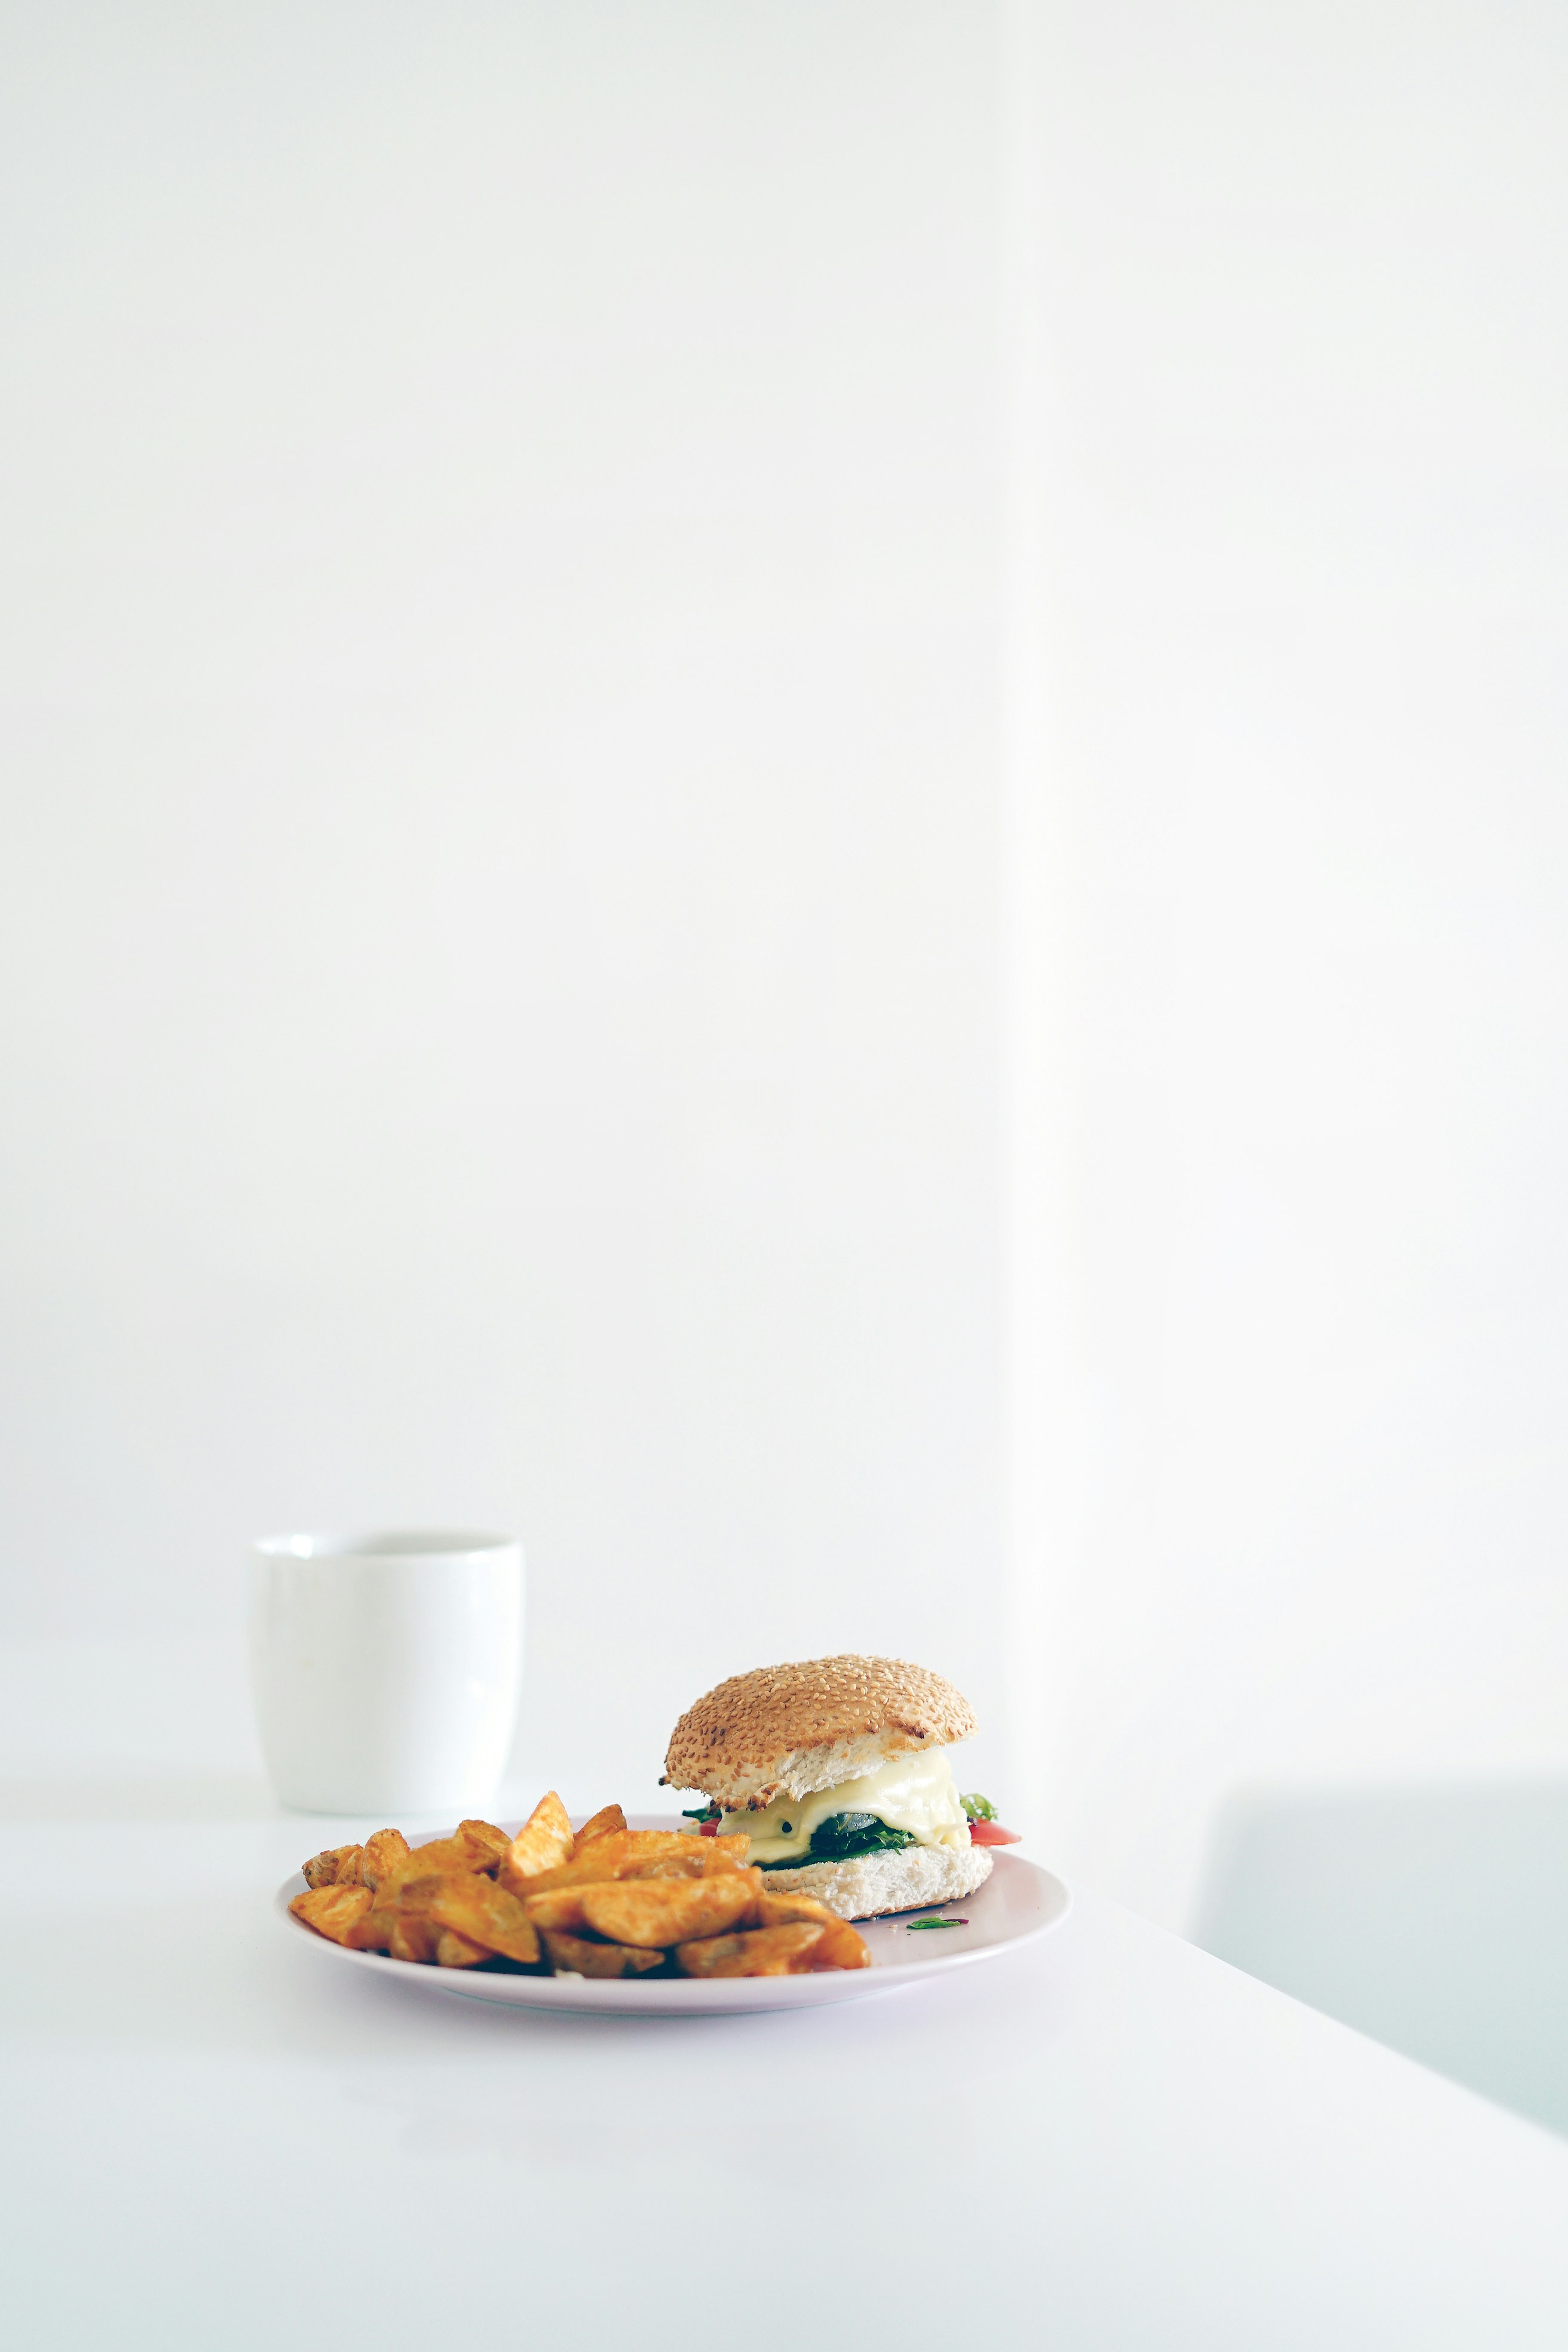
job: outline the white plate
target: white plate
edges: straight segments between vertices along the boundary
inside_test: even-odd
[[[883,1994],[1016,1950],[1057,1927],[1069,1910],[1070,1895],[1059,1879],[1006,1850],[997,1850],[992,1875],[974,1895],[945,1904],[858,1924],[872,1953],[870,1969],[799,1976],[724,1979],[642,1979],[600,1980],[453,1969],[400,1962],[380,1954],[351,1951],[316,1934],[290,1915],[287,1906],[306,1886],[302,1874],[294,1874],[279,1892],[276,1905],[289,1930],[339,1966],[382,1973],[421,1991],[500,2004],[593,2014],[710,2015],[810,2006]],[[941,1916],[966,1923],[945,1929],[920,1929],[914,1923]],[[638,1816],[632,1825],[657,1829],[680,1826],[675,1820]]]

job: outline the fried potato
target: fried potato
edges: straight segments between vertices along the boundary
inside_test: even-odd
[[[593,1929],[614,1942],[665,1948],[729,1929],[752,1914],[760,1890],[761,1873],[732,1871],[707,1880],[637,1879],[584,1886],[582,1895],[583,1914]]]
[[[353,1844],[335,1849],[325,1850],[301,1865],[308,1886],[313,1889],[329,1885],[362,1884],[363,1845]]]
[[[374,1895],[372,1907],[362,1915],[342,1939],[350,1949],[384,1952],[389,1951],[392,1933],[400,1915],[395,1903],[380,1904]]]
[[[548,1886],[542,1892],[526,1892],[521,1897],[529,1916],[538,1927],[581,1934],[587,1927],[581,1896],[588,1885],[643,1883],[650,1879],[690,1880],[736,1874],[741,1866],[731,1855],[710,1856],[704,1853],[657,1855],[647,1859],[620,1858],[621,1878],[613,1877],[611,1864],[575,1877],[575,1883]],[[682,1841],[688,1847],[696,1847],[697,1840]],[[567,1867],[575,1876],[575,1862]],[[552,1879],[565,1874],[550,1874]]]
[[[826,1925],[836,1920],[838,1916],[818,1899],[804,1894],[770,1892],[765,1884],[756,1905],[756,1926],[761,1928],[805,1922]]]
[[[451,1930],[485,1948],[529,1966],[539,1960],[539,1936],[519,1899],[482,1874],[455,1873],[429,1879],[406,1881],[400,1890],[400,1906],[443,1929]]]
[[[870,1948],[849,1921],[837,1919],[824,1928],[822,1937],[812,1957],[812,1969],[818,1971],[856,1969],[869,1967],[872,1963]]]
[[[594,1839],[572,1859],[529,1880],[513,1882],[510,1862],[501,1866],[500,1882],[522,1895],[549,1892],[560,1887],[621,1879],[636,1874],[644,1864],[670,1854],[689,1856],[699,1843],[723,1848],[733,1861],[736,1849],[749,1846],[749,1838],[699,1841],[683,1832],[624,1831]]]
[[[400,1891],[409,1881],[458,1873],[478,1874],[486,1867],[481,1850],[465,1837],[455,1836],[405,1850],[383,1871],[376,1889],[381,1899]]]
[[[823,1936],[811,1958],[813,1970],[860,1969],[871,1965],[870,1951],[854,1927],[816,1899],[800,1893],[763,1894],[758,1898],[755,1916],[758,1927],[763,1929],[796,1923],[820,1924]]]
[[[815,1952],[827,1930],[816,1923],[803,1922],[748,1932],[712,1936],[700,1940],[682,1942],[674,1955],[681,1973],[695,1977],[736,1977],[798,1974],[811,1972]]]
[[[623,1810],[619,1804],[611,1804],[603,1808],[590,1818],[575,1834],[574,1854],[580,1853],[584,1844],[598,1837],[626,1832],[627,1825]]]
[[[407,1841],[399,1830],[389,1828],[376,1832],[364,1844],[362,1856],[362,1874],[364,1884],[374,1889],[379,1886],[383,1876],[396,1859],[409,1851]]]
[[[689,1976],[736,1976],[869,1965],[869,1952],[853,1928],[813,1898],[768,1893],[763,1872],[747,1864],[751,1840],[742,1832],[705,1839],[689,1832],[630,1830],[619,1805],[603,1807],[574,1838],[558,1793],[546,1793],[515,1839],[478,1817],[462,1822],[454,1834],[415,1848],[396,1828],[381,1829],[363,1843],[323,1850],[302,1866],[308,1887],[289,1906],[304,1925],[351,1949],[384,1952],[405,1963],[472,1969],[492,1958],[604,1979],[647,1973],[672,1958]]]
[[[731,1847],[750,1841],[724,1841],[685,1838],[681,1843],[690,1851],[668,1853],[637,1864],[621,1874],[626,1878],[667,1877],[688,1878],[710,1878],[733,1873],[747,1866]]]
[[[813,1895],[775,1895],[764,1879],[757,1902],[757,1927],[795,1927],[804,1919],[814,1919],[816,1927],[827,1927],[827,1922],[839,1916]]]
[[[609,1882],[621,1875],[631,1859],[618,1851],[626,1833],[593,1840],[584,1853],[530,1879],[516,1878],[509,1858],[498,1874],[500,1884],[524,1897],[565,1887]]]
[[[435,1957],[437,1965],[448,1968],[466,1968],[474,1966],[489,1957],[486,1948],[450,1929],[442,1929],[436,1945]]]
[[[479,1850],[466,1839],[452,1838],[395,1853],[374,1892],[372,1906],[356,1921],[347,1940],[353,1948],[384,1951],[398,1958],[432,1958],[441,1923],[430,1922],[428,1933],[407,1923],[428,1916],[422,1885],[443,1883],[447,1876],[458,1876],[493,1889],[493,1882],[481,1874]]]
[[[542,1939],[555,1971],[574,1972],[588,1978],[618,1978],[645,1972],[661,1964],[664,1955],[660,1949],[591,1941],[553,1930],[544,1930]]]
[[[547,1930],[573,1934],[582,1934],[586,1928],[587,1923],[583,1912],[580,1888],[565,1887],[542,1894],[526,1895],[521,1898],[526,1916],[542,1935]]]
[[[501,1883],[515,1892],[541,1875],[570,1862],[574,1849],[574,1837],[567,1814],[558,1794],[552,1790],[538,1803],[529,1820],[512,1841],[500,1866]]]
[[[457,1835],[479,1852],[483,1857],[481,1867],[487,1870],[494,1869],[510,1852],[510,1841],[506,1832],[495,1825],[481,1820],[465,1820],[459,1823]]]
[[[293,1899],[289,1907],[292,1914],[322,1936],[342,1944],[349,1944],[354,1927],[368,1914],[374,1900],[371,1890],[362,1885],[339,1886],[329,1885],[308,1890]]]
[[[429,1917],[399,1910],[394,1918],[388,1944],[389,1956],[397,1960],[422,1964],[433,1962],[441,1930]]]

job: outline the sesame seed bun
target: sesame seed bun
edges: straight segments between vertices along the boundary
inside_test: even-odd
[[[962,1695],[942,1676],[906,1662],[849,1654],[765,1668],[731,1678],[700,1697],[678,1722],[665,1759],[665,1785],[703,1791],[728,1810],[764,1807],[782,1792],[797,1799],[867,1774],[897,1755],[952,1744],[974,1733],[974,1717]]]

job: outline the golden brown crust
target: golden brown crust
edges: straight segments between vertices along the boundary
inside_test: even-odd
[[[696,1702],[676,1726],[665,1759],[666,1784],[707,1791],[727,1806],[766,1804],[782,1787],[797,1796],[847,1778],[894,1754],[951,1744],[972,1735],[977,1727],[968,1703],[946,1678],[907,1662],[848,1654],[760,1669],[726,1680]]]

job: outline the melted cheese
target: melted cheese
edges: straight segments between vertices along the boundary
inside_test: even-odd
[[[968,1823],[953,1782],[947,1750],[939,1748],[898,1756],[869,1774],[798,1800],[784,1795],[764,1809],[725,1812],[719,1826],[722,1832],[744,1831],[752,1840],[748,1860],[754,1864],[807,1858],[813,1832],[823,1821],[844,1811],[864,1812],[912,1834],[919,1843],[929,1846],[968,1845]]]

